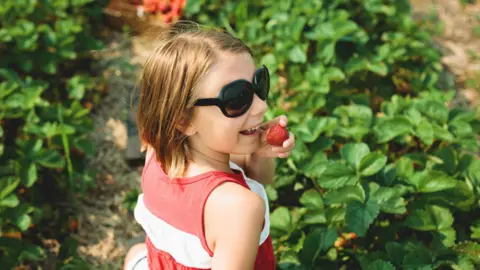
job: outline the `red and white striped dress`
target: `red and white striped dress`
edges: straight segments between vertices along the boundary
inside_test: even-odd
[[[203,215],[205,203],[209,195],[216,187],[225,182],[234,182],[257,193],[265,200],[266,209],[264,227],[261,233],[255,266],[254,270],[275,270],[275,261],[272,243],[269,233],[269,208],[267,196],[263,185],[245,176],[244,172],[235,164],[231,162],[230,164],[234,173],[216,172],[203,173],[194,177],[181,178],[174,182],[170,180],[152,154],[144,167],[142,175],[142,193],[139,197],[134,213],[136,219],[146,232],[146,241],[148,252],[148,261],[149,269],[158,270],[182,270],[211,269],[213,252],[209,248],[206,241],[203,228]]]

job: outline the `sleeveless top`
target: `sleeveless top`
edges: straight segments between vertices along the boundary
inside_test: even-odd
[[[171,181],[155,158],[155,154],[152,154],[145,166],[142,173],[142,194],[139,195],[134,212],[135,219],[143,228],[146,233],[146,242],[148,253],[148,259],[149,269],[158,270],[184,270],[211,269],[213,253],[208,247],[204,232],[203,217],[205,202],[212,191],[221,184],[227,182],[233,182],[253,191],[264,199],[266,208],[264,226],[260,236],[259,245],[254,270],[274,270],[276,265],[270,232],[269,211],[268,199],[263,185],[245,176],[243,170],[234,163],[230,162],[233,173],[214,171],[201,174],[193,177],[181,178],[176,178],[175,181]]]

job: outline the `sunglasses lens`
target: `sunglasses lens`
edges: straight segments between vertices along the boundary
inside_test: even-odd
[[[255,86],[257,95],[263,100],[265,100],[268,96],[269,91],[270,87],[270,79],[268,70],[264,65],[263,67],[257,70],[254,76],[253,83]]]
[[[223,100],[225,101],[224,108],[229,117],[235,117],[240,115],[246,112],[249,108],[252,102],[253,98],[253,91],[247,82],[238,82],[228,87],[224,93]]]

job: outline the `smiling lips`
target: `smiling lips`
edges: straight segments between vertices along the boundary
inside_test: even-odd
[[[240,133],[244,135],[251,135],[255,133],[259,128],[260,126],[258,125],[252,128],[250,128],[246,130],[241,131]]]

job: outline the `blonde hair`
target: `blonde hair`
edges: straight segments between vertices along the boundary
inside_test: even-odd
[[[137,117],[137,123],[142,145],[150,145],[155,151],[157,161],[162,165],[166,173],[172,178],[182,176],[188,165],[190,154],[187,136],[177,129],[182,116],[187,112],[186,127],[192,116],[193,106],[196,100],[196,87],[200,80],[208,71],[217,58],[218,52],[245,53],[253,55],[251,49],[240,40],[221,30],[203,27],[193,22],[182,21],[174,24],[168,29],[158,32],[160,43],[146,61],[143,68],[139,86]]]

